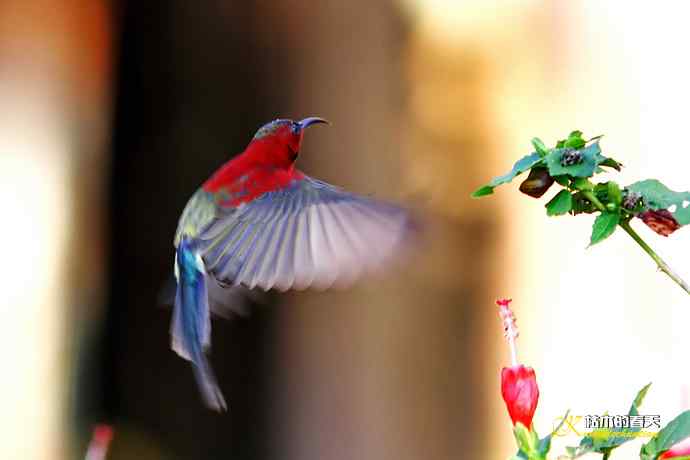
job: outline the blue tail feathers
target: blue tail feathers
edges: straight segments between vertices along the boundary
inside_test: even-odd
[[[205,402],[210,408],[221,411],[226,409],[226,403],[218,385],[212,369],[205,355],[205,351],[210,348],[211,334],[210,312],[209,305],[206,273],[203,261],[199,255],[195,253],[193,245],[183,238],[177,248],[175,264],[175,275],[177,283],[171,330],[172,349],[180,356],[192,362],[196,379]]]

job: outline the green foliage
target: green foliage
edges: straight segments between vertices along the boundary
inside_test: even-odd
[[[592,228],[592,232],[590,240],[590,246],[598,243],[604,240],[614,233],[617,226],[620,220],[620,214],[615,212],[602,212],[595,220]]]
[[[519,447],[518,456],[523,455],[527,458],[531,459],[538,455],[539,439],[535,430],[530,430],[521,423],[519,421],[514,427],[514,434],[518,447]]]
[[[636,396],[633,402],[629,411],[629,415],[639,415],[639,410],[645,398],[652,383],[650,382],[641,389]]]
[[[564,424],[567,419],[569,415],[570,411],[566,411],[566,412],[558,426],[555,427],[550,434],[540,440],[538,449],[541,454],[545,456],[550,450],[551,446],[551,442],[554,434],[558,432]]]
[[[612,180],[607,183],[607,198],[611,201],[609,202],[617,207],[621,205],[622,199],[622,192],[618,184]]]
[[[548,149],[538,137],[531,140],[535,151],[517,161],[508,173],[493,178],[489,183],[478,188],[472,193],[472,197],[478,198],[492,194],[497,186],[511,182],[517,176],[529,170],[546,167],[550,176],[558,183],[563,186],[568,186],[569,181],[574,178],[588,178],[601,171],[600,165],[619,168],[620,164],[614,160],[603,156],[598,141],[587,146],[580,131],[573,131],[566,140],[558,141],[558,148]],[[574,152],[582,159],[575,164],[563,166],[562,161],[562,155]]]
[[[578,149],[583,147],[586,143],[582,136],[583,132],[576,130],[570,133],[567,139],[559,140],[556,145],[556,148],[560,149],[565,148],[571,148]]]
[[[642,446],[640,453],[640,458],[644,460],[653,460],[677,443],[689,437],[690,437],[690,409],[680,414],[657,433],[657,435],[648,442]]]
[[[503,175],[493,178],[488,184],[477,189],[472,195],[472,197],[477,198],[492,194],[495,187],[511,182],[515,177],[530,169],[541,162],[541,157],[537,152],[533,152],[517,161],[509,172]]]
[[[548,216],[557,216],[565,214],[569,212],[573,209],[573,197],[568,190],[562,190],[555,196],[545,205]]]
[[[475,190],[472,194],[473,199],[493,194],[495,188],[499,186],[510,182],[519,175],[527,171],[532,171],[529,179],[521,184],[520,191],[538,199],[548,188],[553,180],[563,187],[569,188],[571,181],[575,179],[586,179],[591,177],[595,174],[604,171],[600,166],[605,166],[620,169],[620,165],[617,161],[602,155],[598,140],[600,136],[589,141],[583,139],[581,131],[572,131],[567,139],[558,141],[556,148],[548,149],[542,140],[535,137],[531,142],[535,151],[517,161],[509,172],[494,178],[488,183]],[[536,190],[534,184],[536,177],[546,175],[546,180],[542,180],[545,185]],[[547,173],[541,172],[545,168]],[[564,155],[568,157],[565,162]]]
[[[548,216],[573,215],[599,213],[594,222],[590,239],[590,246],[603,241],[614,233],[618,225],[624,225],[627,233],[634,232],[628,222],[635,217],[640,217],[658,233],[667,236],[680,226],[690,224],[690,192],[676,192],[669,189],[657,180],[651,179],[632,184],[622,189],[615,181],[595,183],[591,180],[595,175],[604,171],[604,167],[620,170],[621,162],[602,154],[599,140],[601,136],[586,140],[581,131],[574,130],[566,139],[559,140],[554,148],[547,148],[543,141],[535,136],[531,142],[535,151],[517,161],[508,173],[494,178],[487,184],[475,190],[472,196],[477,198],[492,194],[496,187],[510,182],[522,173],[529,171],[529,176],[520,185],[520,192],[538,199],[555,183],[562,188],[545,206]],[[664,209],[672,214],[647,215],[644,211]],[[670,270],[659,267],[671,277]],[[647,246],[641,246],[647,252],[652,251]],[[640,244],[636,235],[635,240]],[[674,279],[679,284],[684,284]]]
[[[595,186],[586,178],[575,178],[571,180],[571,185],[573,189],[581,191],[589,191],[594,190]]]
[[[599,163],[600,166],[603,166],[612,168],[618,171],[621,171],[623,165],[615,160],[611,158],[604,157],[604,160]]]
[[[581,162],[566,167],[562,163],[562,156],[572,150],[568,148],[554,149],[544,158],[544,160],[552,176],[565,175],[572,177],[581,177],[585,178],[594,176],[599,159],[603,159],[600,154],[600,148],[598,142],[581,149],[577,152],[581,155]]]
[[[514,428],[514,434],[518,447],[518,451],[512,459],[531,460],[545,460],[550,450],[553,434],[557,432],[563,425],[569,414],[568,410],[560,423],[548,436],[540,439],[535,428],[528,429],[518,421]]]
[[[671,190],[659,181],[655,179],[649,179],[637,182],[626,187],[629,192],[639,193],[643,200],[643,208],[654,210],[667,209],[675,205],[675,209],[671,213],[680,226],[690,224],[690,192],[676,192]]]
[[[579,192],[573,194],[573,206],[571,212],[572,215],[576,215],[585,213],[589,214],[595,212],[596,210],[590,201],[585,197],[583,193]]]
[[[555,182],[564,187],[568,187],[570,182],[570,178],[566,175],[558,175],[553,177],[555,181]]]
[[[631,220],[637,217],[658,233],[667,236],[680,226],[690,224],[690,192],[674,192],[654,178],[641,181],[622,188],[614,181],[594,183],[592,177],[609,169],[620,171],[623,164],[602,154],[599,142],[600,136],[586,140],[581,131],[572,131],[566,139],[560,140],[550,149],[538,138],[533,138],[531,142],[535,151],[517,161],[508,173],[494,178],[487,184],[475,190],[472,196],[477,198],[492,194],[496,187],[510,182],[522,173],[529,171],[529,177],[520,185],[520,191],[538,200],[555,182],[561,189],[545,205],[547,216],[597,214],[592,227],[590,246],[605,240],[620,226],[654,261],[660,269],[690,295],[690,286],[677,275],[632,228]],[[640,428],[617,428],[624,433],[615,434],[609,429],[598,429],[583,438],[578,446],[567,448],[568,455],[573,458],[592,453],[599,453],[606,460],[617,447],[631,440]],[[690,410],[675,418],[640,450],[641,460],[655,460],[675,444],[690,436]],[[540,440],[535,430],[517,424],[514,434],[520,450],[511,460],[544,460],[550,450],[552,434]],[[639,415],[639,409],[649,389],[649,384],[638,392],[629,410],[629,415]]]
[[[489,195],[493,194],[494,188],[493,186],[485,185],[484,185],[473,192],[471,196],[474,198],[478,198]]]
[[[545,145],[541,139],[534,137],[531,142],[536,152],[540,155],[538,156],[543,157],[547,155],[549,150],[548,149]]]
[[[566,450],[571,459],[577,458],[589,453],[599,453],[608,456],[614,449],[635,438],[632,435],[628,436],[613,436],[610,429],[602,428],[593,431],[590,435],[584,436],[581,440],[579,445],[575,447],[567,447]],[[651,385],[651,383],[644,386],[637,394],[633,401],[629,410],[628,415],[639,415],[639,410],[648,391]],[[640,432],[640,428],[621,428],[616,430],[621,432],[632,433]]]

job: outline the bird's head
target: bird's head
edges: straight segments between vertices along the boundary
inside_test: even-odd
[[[330,124],[327,120],[317,117],[309,117],[299,121],[295,121],[287,119],[278,119],[270,122],[261,127],[256,133],[249,147],[259,156],[264,160],[278,166],[288,166],[292,164],[298,156],[301,146],[304,130],[308,127],[314,124],[323,123]]]

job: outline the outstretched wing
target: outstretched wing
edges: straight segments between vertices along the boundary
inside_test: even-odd
[[[314,288],[326,288],[334,284],[345,285],[365,273],[375,270],[393,256],[411,227],[408,213],[397,206],[352,194],[320,181],[305,176],[284,188],[266,193],[251,201],[234,208],[217,210],[216,218],[197,237],[197,242],[208,271],[222,283],[279,290]]]

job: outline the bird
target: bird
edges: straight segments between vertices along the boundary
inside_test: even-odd
[[[318,124],[331,124],[321,117],[308,117],[299,121],[276,119],[260,127],[244,150],[221,166],[191,197],[182,211],[174,238],[174,267],[175,291],[170,329],[171,347],[179,356],[191,362],[202,399],[209,408],[218,411],[227,410],[227,405],[209,361],[211,342],[211,313],[222,313],[224,298],[232,310],[239,310],[237,290],[302,290],[307,288],[324,289],[334,286],[347,286],[363,276],[376,272],[398,257],[415,227],[415,220],[406,208],[381,200],[352,193],[309,176],[295,167],[306,128]]]

